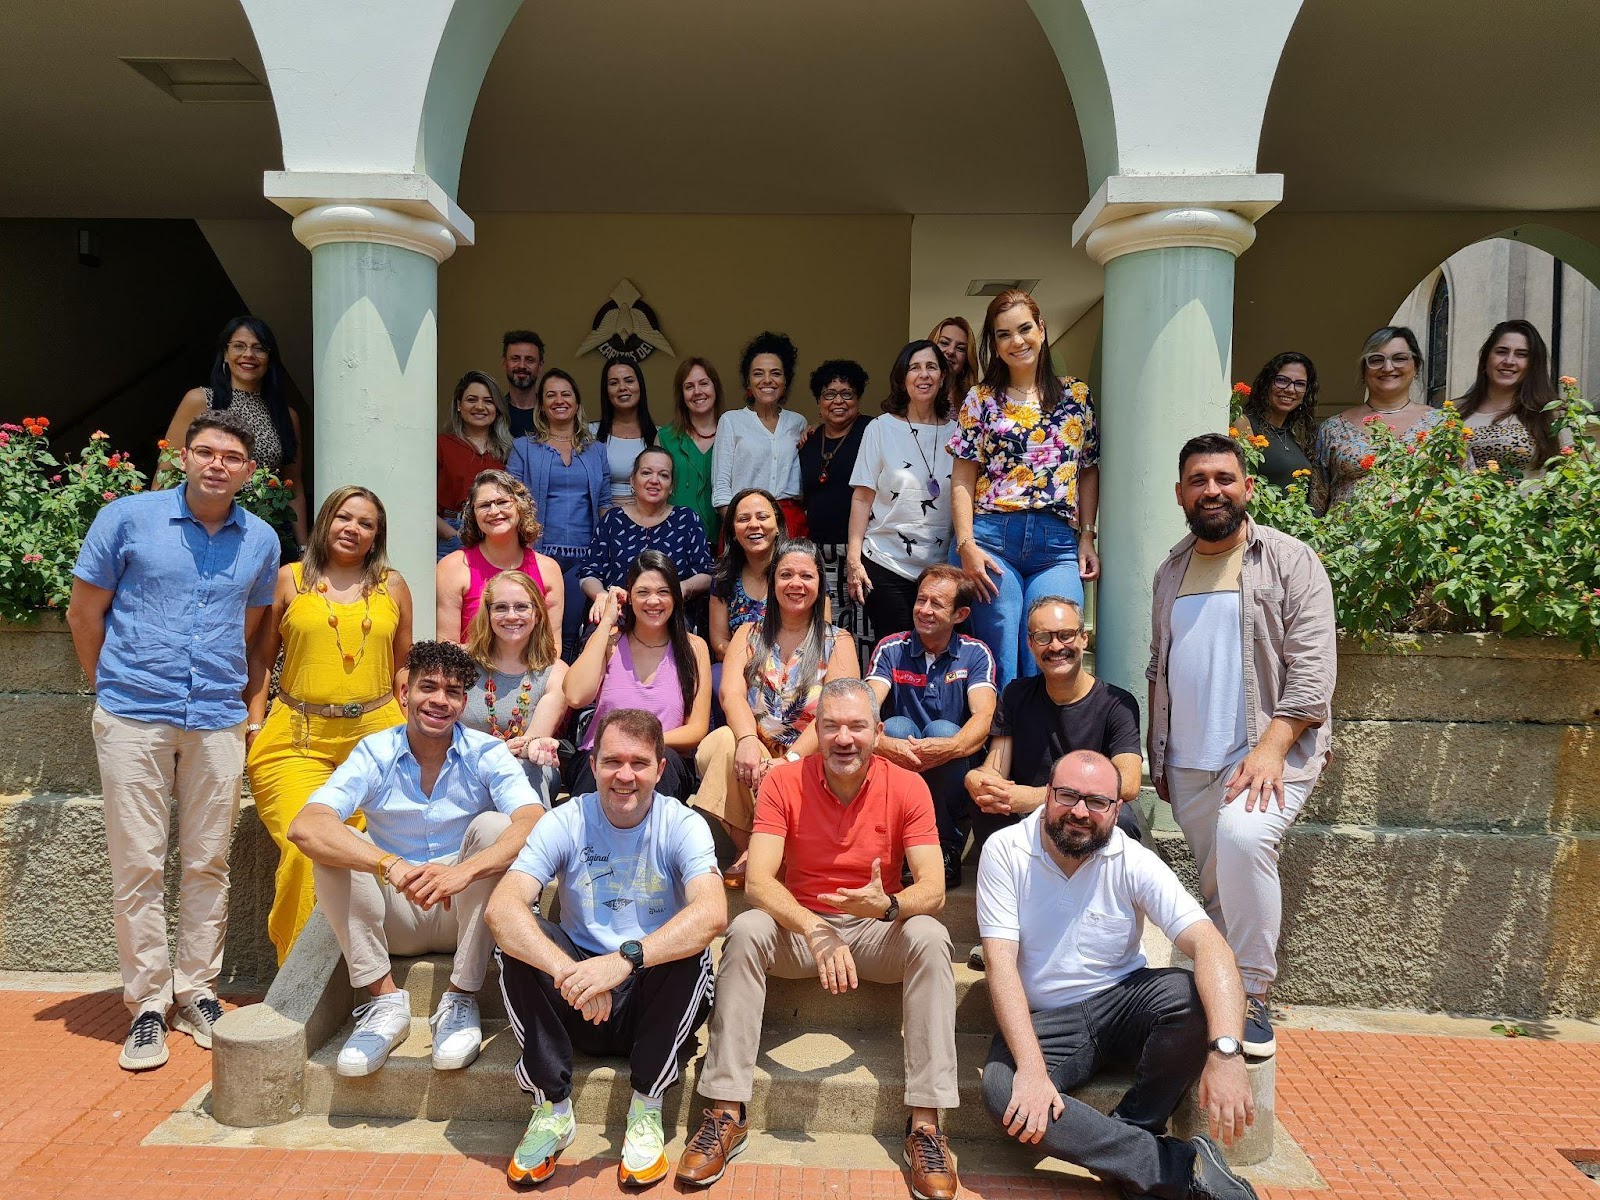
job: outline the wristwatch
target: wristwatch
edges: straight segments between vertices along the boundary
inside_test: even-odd
[[[1223,1036],[1211,1041],[1208,1045],[1209,1050],[1224,1057],[1230,1058],[1240,1056],[1243,1051],[1240,1041],[1230,1036]]]
[[[893,922],[898,916],[900,906],[897,894],[888,897],[889,901],[889,906],[885,913],[879,919],[884,922]]]
[[[631,964],[633,973],[637,973],[644,965],[644,950],[641,942],[637,940],[629,940],[622,943],[618,950],[619,954]]]

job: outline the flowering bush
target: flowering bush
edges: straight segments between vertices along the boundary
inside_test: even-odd
[[[95,432],[75,463],[62,463],[50,453],[47,435],[49,418],[26,417],[21,424],[0,424],[0,618],[24,619],[43,609],[64,609],[72,587],[71,571],[77,552],[96,513],[109,501],[144,489],[146,480],[125,454],[110,451],[108,434]]]
[[[1381,419],[1368,418],[1369,475],[1350,500],[1318,520],[1307,504],[1308,479],[1279,490],[1257,475],[1251,513],[1255,519],[1307,542],[1317,551],[1332,581],[1340,627],[1361,635],[1417,631],[1486,631],[1557,636],[1590,651],[1600,649],[1600,461],[1588,425],[1591,415],[1572,378],[1563,377],[1555,424],[1572,435],[1573,445],[1551,460],[1542,478],[1522,481],[1491,459],[1465,466],[1472,433],[1446,403],[1450,419],[1403,441]],[[1253,475],[1261,458],[1256,439],[1240,439]]]
[[[0,424],[0,619],[27,620],[42,610],[65,608],[72,586],[72,568],[85,535],[100,509],[115,499],[145,490],[146,477],[134,467],[129,454],[110,450],[108,434],[96,431],[75,462],[62,463],[50,452],[47,433],[50,423],[46,417],[25,417],[21,424]],[[240,504],[281,531],[292,530],[293,481],[282,481],[260,469],[237,497]],[[183,482],[176,451],[163,442],[158,478],[168,485]]]

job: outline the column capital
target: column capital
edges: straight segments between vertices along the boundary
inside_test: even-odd
[[[309,249],[332,242],[371,242],[404,248],[442,262],[461,244],[473,244],[474,223],[433,179],[424,174],[301,172],[267,172],[263,188],[267,198],[294,217],[293,231],[298,240]]]
[[[1196,246],[1222,249],[1237,257],[1254,242],[1254,222],[1282,200],[1282,175],[1184,175],[1180,176],[1113,176],[1104,182],[1074,224],[1072,237],[1100,264],[1127,253],[1167,247]]]

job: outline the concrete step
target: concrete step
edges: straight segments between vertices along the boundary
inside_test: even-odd
[[[763,1035],[748,1112],[753,1126],[767,1131],[804,1131],[808,1134],[851,1133],[891,1136],[904,1130],[904,1044],[898,1033],[884,1030],[854,1033],[848,1040],[831,1033],[791,1033],[769,1030]],[[339,1076],[334,1068],[338,1050],[352,1029],[348,1022],[305,1066],[305,1112],[351,1117],[513,1122],[526,1119],[530,1101],[515,1085],[510,1074],[519,1052],[514,1037],[503,1021],[485,1021],[485,1051],[469,1069],[451,1072],[434,1072],[430,1058],[430,1033],[425,1019],[414,1018],[411,1034],[378,1074],[357,1080]],[[631,1089],[623,1060],[578,1057],[574,1072],[573,1106],[579,1122],[617,1127],[624,1119]],[[979,1085],[991,1038],[977,1034],[957,1034],[961,1107],[946,1114],[944,1124],[952,1139],[1002,1141],[1005,1135],[983,1110]],[[1236,1150],[1239,1162],[1258,1162],[1271,1154],[1273,1067],[1271,1060],[1250,1067],[1261,1120]],[[698,1122],[704,1103],[694,1092],[699,1057],[686,1066],[682,1082],[667,1095],[666,1116],[671,1130],[681,1131]],[[1106,1073],[1074,1095],[1104,1112],[1111,1110],[1130,1083],[1125,1073]],[[1192,1094],[1174,1118],[1174,1132],[1184,1137],[1199,1129],[1198,1112]]]
[[[901,1029],[902,995],[899,985],[865,983],[847,996],[835,996],[824,990],[815,978],[797,979],[769,979],[764,1024],[777,1029],[897,1030]],[[393,961],[396,983],[410,992],[412,1014],[424,1019],[436,1009],[440,998],[449,985],[450,955],[439,954]],[[966,1033],[992,1034],[997,1028],[983,974],[970,968],[964,961],[953,964],[957,999],[957,1029]],[[486,1019],[505,1020],[506,1014],[496,968],[491,962],[490,973],[479,996],[481,1016]],[[361,997],[352,993],[352,1007],[365,999],[364,988]],[[713,948],[714,959],[720,954],[720,938]]]

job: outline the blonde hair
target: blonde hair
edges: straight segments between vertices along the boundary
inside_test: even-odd
[[[478,609],[468,626],[466,650],[480,668],[491,673],[494,669],[492,653],[496,637],[491,624],[490,609],[494,596],[503,585],[514,585],[523,589],[530,597],[535,615],[535,626],[524,652],[524,664],[529,671],[543,671],[552,665],[557,655],[555,641],[541,588],[530,576],[520,570],[507,570],[497,574],[485,583]]]
[[[387,526],[386,510],[377,494],[364,486],[346,485],[333,491],[325,500],[319,510],[308,541],[302,563],[300,592],[310,592],[326,576],[332,522],[343,505],[351,498],[360,497],[372,504],[377,514],[377,524],[372,544],[363,562],[363,595],[369,595],[383,588],[391,571],[386,552]]]

